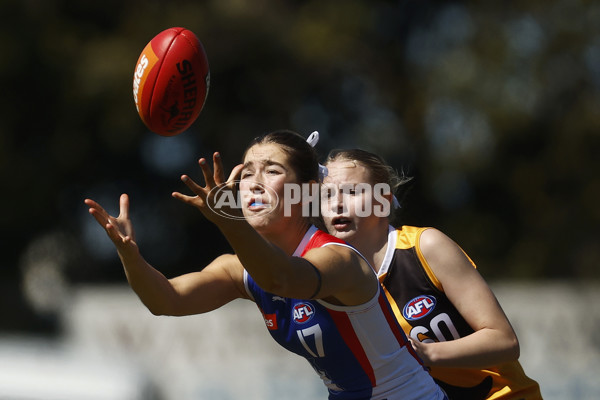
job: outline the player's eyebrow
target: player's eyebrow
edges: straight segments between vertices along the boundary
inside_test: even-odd
[[[273,165],[278,166],[287,171],[287,168],[282,164],[276,161],[269,159],[265,159],[267,160],[261,160],[257,162],[268,166],[272,166]],[[246,169],[251,167],[255,165],[255,161],[247,161],[247,162],[243,164],[243,169]]]

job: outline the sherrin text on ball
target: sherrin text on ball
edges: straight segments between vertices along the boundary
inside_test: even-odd
[[[139,57],[133,74],[133,95],[135,106],[142,121],[151,131],[163,136],[174,136],[188,129],[195,121],[204,107],[210,84],[210,73],[208,61],[203,45],[193,32],[180,26],[164,30],[154,37],[145,47]]]

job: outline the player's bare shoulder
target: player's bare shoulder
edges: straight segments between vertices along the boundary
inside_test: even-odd
[[[356,250],[347,245],[343,245],[335,243],[309,250],[303,257],[314,263],[330,265],[345,265],[346,267],[354,265],[358,268],[360,266],[365,262]]]
[[[458,244],[445,234],[436,228],[425,228],[421,234],[419,240],[419,249],[428,261],[433,260],[438,257],[442,257],[446,256],[448,252],[462,252]]]
[[[427,228],[422,233],[419,242],[420,251],[428,265],[440,281],[444,281],[448,278],[464,278],[466,274],[476,273],[475,265],[459,245],[447,235],[440,231],[434,228]]]
[[[376,292],[377,288],[377,279],[375,274],[368,262],[353,248],[346,245],[332,244],[318,248],[312,249],[304,255],[304,258],[313,264],[321,273],[323,277],[324,288],[321,293],[328,293],[343,305],[355,305],[362,304],[371,299]]]

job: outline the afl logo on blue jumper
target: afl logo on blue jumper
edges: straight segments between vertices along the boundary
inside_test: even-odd
[[[436,302],[435,297],[428,295],[421,295],[416,297],[411,300],[404,306],[403,311],[403,315],[406,320],[416,320],[421,318],[427,315],[435,308]]]
[[[309,321],[314,315],[315,310],[313,306],[309,303],[299,303],[294,306],[293,311],[293,317],[294,321],[298,324],[303,324]]]

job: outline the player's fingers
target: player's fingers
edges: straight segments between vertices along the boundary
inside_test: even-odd
[[[129,198],[127,194],[122,194],[120,197],[120,217],[122,217],[126,219],[129,219]]]
[[[233,168],[228,178],[226,183],[226,187],[231,190],[235,193],[239,190],[239,187],[237,186],[241,172],[243,168],[243,164],[240,164]]]
[[[133,237],[122,232],[121,231],[118,226],[110,222],[106,225],[105,229],[109,237],[117,247],[121,247],[123,245],[129,244],[133,241]]]
[[[408,338],[408,340],[410,344],[413,349],[414,350],[416,351],[417,350],[417,346],[413,340],[412,338]]]
[[[206,196],[205,191],[202,187],[193,181],[190,177],[186,175],[182,175],[181,177],[181,181],[185,183],[185,184],[192,192],[198,196],[200,196],[203,198]]]
[[[240,179],[241,173],[241,172],[243,169],[244,165],[243,164],[239,164],[233,168],[231,172],[227,181],[229,183],[231,183]]]
[[[103,207],[93,200],[89,199],[85,199],[84,202],[90,209],[90,214],[92,210],[94,210],[98,213],[105,216],[105,218],[108,218],[108,214],[103,208]]]
[[[214,181],[218,184],[220,184],[224,182],[224,170],[222,160],[220,154],[221,153],[215,152],[213,155],[213,159],[214,171],[213,175]]]
[[[99,224],[103,227],[107,224],[112,217],[108,213],[107,211],[96,202],[90,199],[86,199],[84,202],[89,208],[88,212],[92,215]]]
[[[204,200],[199,196],[190,196],[177,192],[172,192],[172,197],[184,203],[195,206],[203,206],[204,204]]]
[[[121,236],[121,235],[117,227],[110,221],[109,220],[105,226],[105,229],[110,239],[116,244],[117,244],[122,241]]]
[[[200,167],[203,173],[204,178],[206,185],[206,186],[209,190],[215,186],[215,182],[214,178],[213,173],[205,158],[200,158],[199,163]]]
[[[99,207],[99,204],[93,200],[91,199],[86,198],[85,200],[84,198],[84,204],[85,204],[89,207]]]
[[[97,209],[93,207],[89,208],[89,212],[94,218],[97,222],[98,224],[104,228],[109,221],[108,222],[108,217]]]

